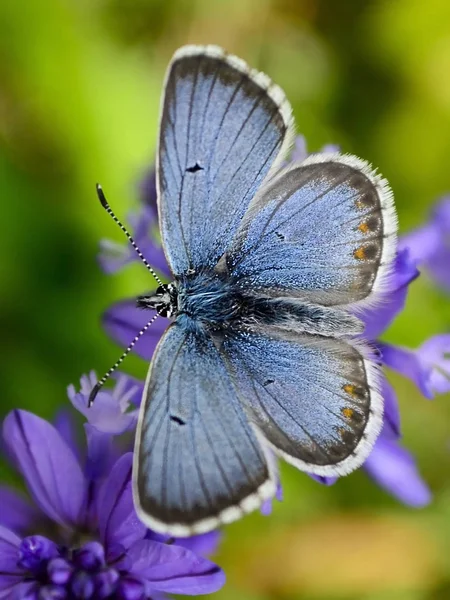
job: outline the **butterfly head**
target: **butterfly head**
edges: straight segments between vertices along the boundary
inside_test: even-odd
[[[137,298],[136,302],[138,308],[149,309],[154,310],[161,316],[170,318],[176,314],[177,310],[177,302],[178,294],[177,287],[175,283],[161,285],[157,288],[156,292],[150,295],[142,295]]]

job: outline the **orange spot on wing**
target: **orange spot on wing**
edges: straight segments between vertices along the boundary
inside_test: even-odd
[[[355,250],[353,254],[355,258],[359,260],[363,260],[366,258],[366,254],[365,250],[363,246],[362,246]]]
[[[344,408],[343,410],[342,408],[342,413],[345,418],[351,419],[354,413],[354,410],[350,408]]]
[[[350,384],[346,384],[342,387],[344,391],[352,396],[355,396],[356,394],[356,388],[354,385]]]
[[[358,228],[363,234],[367,234],[370,230],[370,229],[367,223],[366,222],[362,222],[358,227]]]

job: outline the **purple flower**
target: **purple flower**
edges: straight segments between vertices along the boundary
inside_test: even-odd
[[[414,351],[409,349],[385,344],[379,344],[383,356],[383,360],[386,365],[413,381],[426,398],[432,399],[436,393],[444,393],[450,391],[450,334],[442,334],[433,337],[426,341],[421,347]]]
[[[437,254],[445,255],[448,280],[450,286],[450,199],[444,199],[435,211],[432,221],[421,229],[401,239],[393,272],[390,279],[390,289],[383,303],[365,311],[361,317],[365,324],[364,338],[374,341],[386,330],[403,308],[410,284],[419,276],[418,266],[424,264],[431,269],[429,262],[438,265]],[[385,406],[384,426],[371,454],[363,468],[378,484],[403,502],[413,506],[423,506],[430,500],[430,492],[418,473],[413,458],[398,444],[401,436],[399,412],[394,390],[385,382],[384,392]],[[427,341],[419,350],[415,351],[376,342],[381,351],[382,359],[386,366],[412,379],[427,398],[438,392],[450,391],[448,336],[438,336]],[[157,220],[155,176],[153,170],[141,185],[142,199],[140,217],[132,223],[133,233],[143,244],[142,249],[147,260],[168,276],[168,267],[152,232],[156,228]],[[137,309],[134,298],[117,303],[105,312],[103,322],[106,330],[113,339],[126,346],[135,335],[148,321],[149,315]],[[134,349],[139,356],[149,361],[163,332],[169,323],[166,319],[160,317],[142,337]],[[305,138],[298,136],[290,160],[301,161],[308,156]],[[313,477],[318,481],[328,485],[334,483],[337,478]],[[326,145],[320,152],[335,152],[340,150],[334,145]],[[271,506],[265,505],[264,510],[269,511]],[[134,252],[128,260],[135,260]]]
[[[137,409],[128,410],[134,398],[142,396],[143,385],[124,374],[120,373],[116,376],[117,381],[113,390],[100,390],[93,405],[88,409],[88,395],[97,381],[95,373],[91,372],[89,376],[82,376],[81,381],[81,387],[80,392],[76,392],[73,385],[68,386],[68,396],[74,407],[86,417],[89,424],[106,433],[117,435],[135,428],[137,421]]]
[[[426,224],[404,236],[400,241],[400,248],[407,247],[413,259],[428,272],[438,285],[450,291],[450,196],[445,196],[436,204],[432,212],[430,220]]]
[[[145,527],[139,520],[134,510],[131,488],[132,453],[119,454],[111,449],[111,435],[100,431],[94,426],[87,423],[87,446],[84,460],[80,459],[72,446],[63,436],[67,423],[60,431],[50,423],[29,412],[14,410],[6,418],[3,425],[4,442],[14,463],[22,474],[35,506],[9,488],[1,488],[2,509],[0,515],[0,597],[21,600],[79,599],[142,600],[151,596],[161,598],[164,592],[195,595],[217,591],[224,583],[224,573],[213,563],[200,555],[205,551],[212,551],[217,540],[217,535],[200,536],[169,544]],[[111,429],[111,414],[104,397],[106,430]],[[85,393],[75,394],[75,403],[81,403]],[[83,382],[84,392],[90,393],[87,377]],[[123,388],[124,382],[119,380],[115,392]]]

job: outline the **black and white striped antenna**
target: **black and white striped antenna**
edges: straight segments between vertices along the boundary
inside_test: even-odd
[[[115,215],[106,199],[102,188],[100,184],[96,184],[97,194],[101,204],[106,211],[123,232],[141,260],[151,274],[160,286],[163,286],[163,283],[154,270],[143,255],[141,251],[136,243],[125,227]],[[155,314],[133,339],[120,357],[115,363],[94,386],[89,395],[88,403],[88,407],[91,407],[98,393],[104,384],[123,361],[137,342],[158,317],[159,315]]]
[[[142,253],[134,240],[125,227],[115,215],[106,199],[101,185],[97,183],[96,186],[97,194],[101,204],[106,211],[109,215],[120,228],[123,232],[132,246],[143,263],[160,286],[164,284],[150,265]]]
[[[155,314],[148,322],[138,333],[133,339],[120,357],[116,362],[104,375],[94,386],[89,395],[88,404],[88,408],[91,407],[98,393],[105,383],[109,378],[112,374],[119,366],[137,342],[158,317],[160,315]]]

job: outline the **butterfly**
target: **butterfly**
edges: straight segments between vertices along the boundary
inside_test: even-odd
[[[173,536],[187,536],[205,532],[240,518],[274,496],[277,485],[276,457],[282,458],[302,471],[321,476],[345,475],[360,466],[369,455],[383,423],[382,379],[375,351],[363,339],[362,311],[384,299],[396,252],[397,219],[389,184],[359,157],[339,154],[315,154],[300,163],[283,166],[295,135],[291,108],[282,90],[266,76],[217,46],[184,46],[175,53],[167,71],[162,102],[156,173],[161,241],[174,281],[139,299],[137,305],[173,319],[157,348],[146,380],[136,438],[133,473],[134,500],[140,520],[155,531]]]

